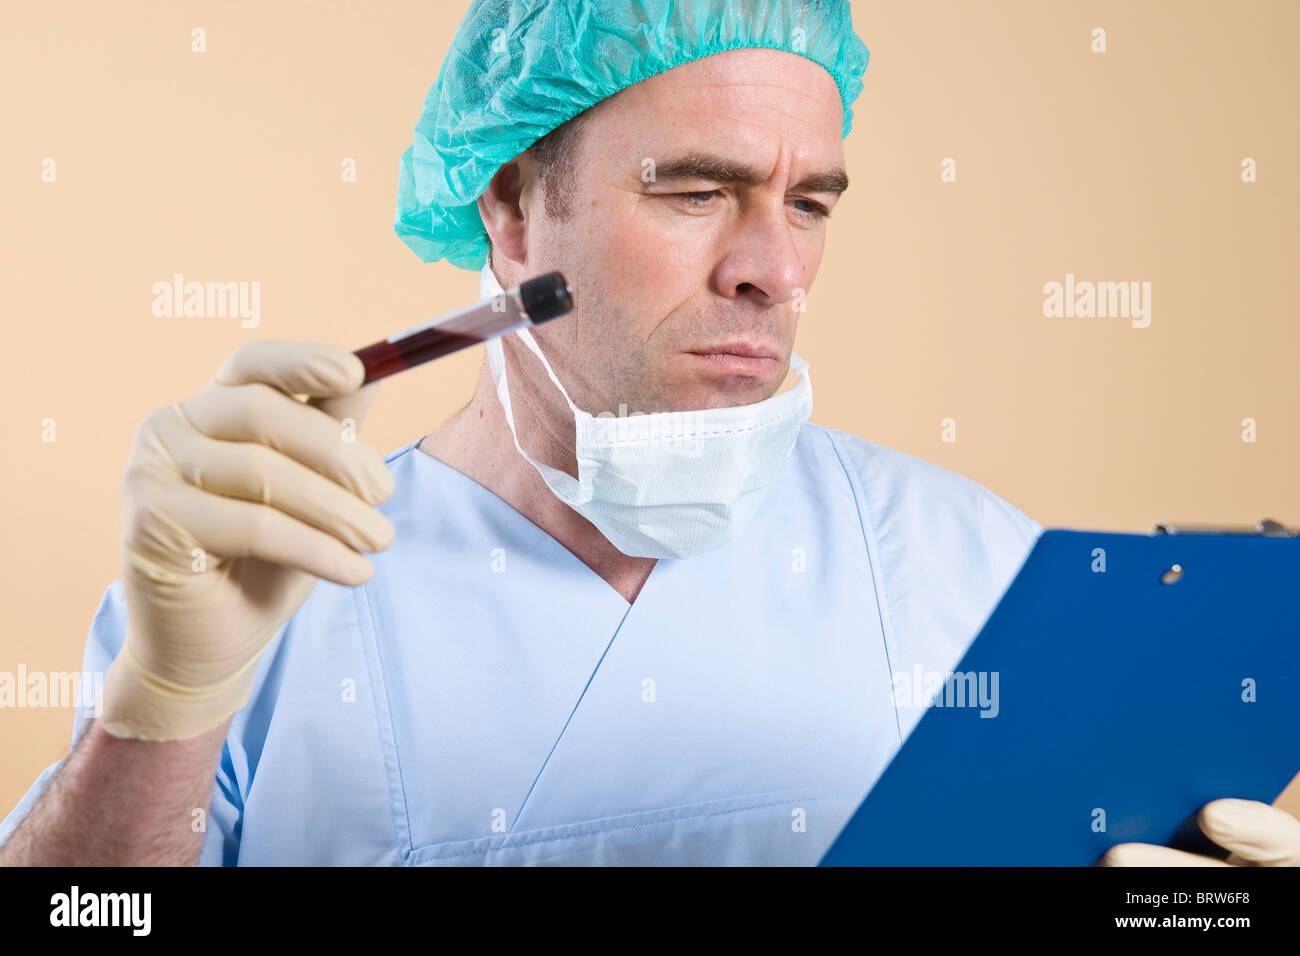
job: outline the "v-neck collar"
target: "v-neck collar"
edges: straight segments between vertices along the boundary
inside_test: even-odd
[[[625,610],[630,610],[638,605],[649,589],[663,574],[660,569],[666,559],[658,559],[644,582],[634,601],[630,602],[608,582],[548,532],[490,489],[443,461],[425,452],[419,447],[427,433],[410,443],[403,449],[399,449],[393,459],[405,454],[414,455],[420,462],[417,467],[430,469],[441,474],[446,478],[469,489],[469,493],[485,499],[487,506],[506,513],[529,534],[539,539],[543,546],[561,554],[563,558],[596,580],[616,598]]]

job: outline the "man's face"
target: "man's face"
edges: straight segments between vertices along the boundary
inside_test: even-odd
[[[801,303],[819,268],[827,229],[824,214],[835,206],[843,181],[842,108],[837,86],[823,67],[793,53],[742,48],[686,64],[629,87],[594,111],[580,137],[569,218],[557,222],[546,215],[539,189],[528,191],[527,263],[517,279],[558,268],[575,288],[575,313],[541,327],[533,334],[575,403],[590,414],[675,411],[750,404],[775,395],[786,375]],[[752,181],[736,181],[736,170]]]

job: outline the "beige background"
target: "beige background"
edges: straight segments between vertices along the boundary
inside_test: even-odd
[[[1300,142],[1295,110],[1300,5],[1293,2],[855,2],[855,25],[873,54],[846,148],[851,187],[830,224],[828,250],[796,343],[813,367],[818,420],[969,474],[1046,525],[1145,531],[1157,520],[1252,522],[1265,515],[1300,524],[1297,486],[1300,330],[1294,303]],[[475,274],[419,261],[392,233],[398,161],[466,2],[242,2],[208,3],[68,4],[6,4],[0,36],[0,204],[6,338],[3,497],[7,546],[0,553],[6,615],[0,670],[78,670],[90,616],[117,571],[118,481],[132,429],[146,412],[196,391],[230,351],[251,338],[321,338],[352,349],[477,298]],[[385,452],[432,430],[468,399],[483,355],[479,348],[389,382],[365,429],[368,442]],[[67,752],[70,710],[0,710],[0,812],[11,807],[43,768]],[[1070,273],[1084,280],[1152,282],[1152,323],[1144,330],[1117,319],[1045,319],[1042,285]],[[234,318],[154,318],[151,286],[177,272],[197,281],[260,281],[261,326],[244,330]],[[1106,29],[1108,53],[1090,52],[1091,28]],[[1258,160],[1258,183],[1240,182],[1245,156]],[[956,158],[958,182],[940,182],[940,162]],[[940,420],[955,418],[958,441],[941,442]],[[341,182],[341,162],[355,157],[358,182]],[[1240,440],[1244,417],[1257,420],[1258,442]],[[206,29],[207,52],[191,53],[193,28]],[[41,442],[42,419],[56,419],[57,442]],[[44,158],[56,160],[56,183],[40,181]]]

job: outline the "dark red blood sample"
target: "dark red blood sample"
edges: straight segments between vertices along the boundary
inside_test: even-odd
[[[365,383],[369,383],[464,348],[478,344],[484,340],[477,337],[430,328],[395,342],[382,341],[358,350],[355,354],[361,359],[366,370]]]
[[[572,292],[561,273],[553,272],[524,281],[509,293],[482,301],[437,319],[418,331],[412,330],[362,348],[354,353],[361,359],[366,371],[364,383],[369,383],[512,331],[524,326],[536,325],[571,312],[573,308]],[[447,325],[458,330],[449,332]]]

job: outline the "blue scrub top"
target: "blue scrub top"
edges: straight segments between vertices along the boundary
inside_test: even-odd
[[[260,658],[250,701],[235,716],[221,756],[200,861],[207,865],[690,864],[816,864],[924,711],[894,691],[895,676],[951,672],[1025,558],[1042,527],[977,483],[934,465],[841,432],[805,422],[790,458],[746,531],[724,548],[682,560],[660,559],[632,605],[564,547],[484,487],[409,443],[386,457],[397,487],[382,509],[398,530],[367,585],[348,589],[322,580]],[[82,671],[104,671],[121,648],[127,618],[120,582],[108,587],[90,629]],[[23,818],[61,762],[46,769],[0,827],[0,842]],[[77,710],[72,740],[83,731],[89,712]]]

